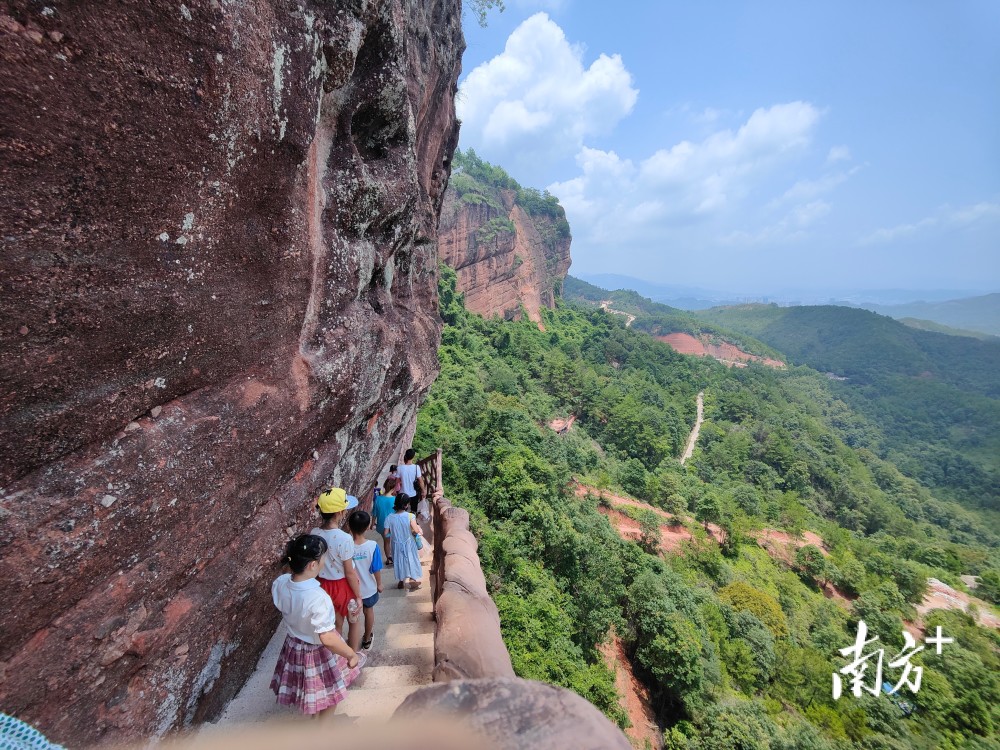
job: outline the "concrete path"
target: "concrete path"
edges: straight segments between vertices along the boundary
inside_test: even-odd
[[[682,465],[693,455],[693,451],[696,444],[703,421],[703,400],[704,392],[699,392],[696,401],[696,410],[697,408],[696,422],[690,435],[684,452],[680,462]]]
[[[336,707],[335,715],[357,719],[387,719],[411,692],[431,682],[433,666],[433,648],[434,628],[429,571],[431,552],[429,543],[425,541],[424,549],[420,553],[423,564],[423,586],[415,592],[399,591],[391,568],[383,569],[383,592],[377,605],[373,647],[367,652],[368,660],[359,677],[349,689],[347,698]],[[284,718],[299,721],[308,719],[294,709],[277,704],[269,685],[286,632],[283,622],[267,646],[254,672],[237,696],[230,702],[216,723],[204,725],[201,731],[210,732],[239,725]],[[369,537],[381,541],[377,534],[369,531]]]

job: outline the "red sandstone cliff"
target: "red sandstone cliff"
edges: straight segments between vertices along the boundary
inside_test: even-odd
[[[362,492],[391,455],[437,372],[436,224],[457,133],[453,102],[463,45],[459,0],[377,0],[365,3],[270,0],[107,3],[0,1],[0,591],[0,709],[35,724],[56,741],[79,745],[162,733],[212,716],[249,674],[277,619],[268,590],[286,534],[309,528],[313,493],[330,482]]]
[[[485,199],[477,192],[461,194],[453,186],[446,191],[441,217],[439,244],[441,259],[457,271],[458,290],[464,293],[466,308],[487,317],[496,315],[509,319],[519,317],[522,306],[530,319],[539,323],[541,307],[554,307],[556,294],[570,267],[570,236],[559,224],[566,225],[561,207],[556,216],[532,214],[516,202],[517,190],[493,190],[480,185]]]

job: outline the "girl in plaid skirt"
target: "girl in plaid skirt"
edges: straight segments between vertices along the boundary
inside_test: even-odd
[[[294,705],[304,714],[313,715],[335,707],[346,695],[347,687],[356,679],[365,660],[365,655],[355,653],[336,630],[335,613],[332,601],[317,580],[328,545],[321,536],[303,534],[290,541],[286,548],[284,562],[290,566],[292,573],[279,576],[272,585],[272,596],[275,605],[281,612],[288,631],[270,686],[277,696],[277,702],[284,705]]]

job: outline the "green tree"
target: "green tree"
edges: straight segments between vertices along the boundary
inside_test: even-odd
[[[658,554],[661,540],[661,521],[659,515],[653,511],[648,509],[642,509],[638,515],[638,519],[640,527],[640,544],[647,553],[651,554]]]
[[[710,524],[718,524],[722,517],[722,505],[717,495],[713,491],[708,491],[698,500],[696,508],[696,517],[703,525],[707,532]]]
[[[741,581],[737,581],[724,587],[717,592],[720,600],[729,604],[736,610],[746,610],[752,614],[771,631],[776,638],[782,638],[789,635],[788,625],[784,614],[778,602],[772,596]]]
[[[646,470],[640,461],[634,458],[630,458],[623,462],[620,469],[618,479],[623,489],[634,497],[645,498],[646,481],[647,475]]]
[[[699,750],[771,750],[775,745],[778,735],[778,729],[758,703],[731,701],[711,706],[697,725],[701,735],[693,746]]]
[[[827,562],[820,548],[812,544],[808,544],[797,548],[795,555],[795,563],[799,571],[810,580],[819,583],[825,583],[828,577],[828,567]]]
[[[663,503],[663,509],[676,517],[681,516],[687,512],[687,503],[683,496],[677,493],[674,493],[667,496]]]
[[[1000,604],[1000,570],[991,569],[983,572],[981,576],[975,593],[988,601],[998,604]]]
[[[660,687],[673,699],[690,710],[699,703],[704,680],[704,668],[702,662],[702,642],[694,625],[677,611],[664,616],[661,633],[636,651],[636,661],[651,673]]]

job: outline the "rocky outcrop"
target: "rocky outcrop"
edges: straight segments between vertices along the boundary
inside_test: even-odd
[[[0,703],[0,709],[35,724],[54,740],[77,745],[154,735],[213,716],[249,674],[276,621],[268,590],[286,535],[309,528],[313,493],[330,482],[363,491],[390,456],[436,374],[440,323],[436,305],[436,225],[457,134],[453,104],[463,44],[459,0],[381,0],[333,3],[283,0],[87,3],[0,2],[0,320]]]
[[[426,722],[434,722],[474,733],[481,738],[478,747],[494,750],[533,750],[537,748],[551,748],[561,750],[631,750],[632,746],[624,734],[596,708],[578,695],[564,688],[516,678],[492,678],[488,679],[461,679],[423,688],[410,695],[395,712],[393,718],[405,719],[419,717]]]
[[[464,294],[466,308],[487,317],[498,316],[508,319],[518,319],[523,308],[531,321],[540,322],[539,310],[543,307],[552,308],[571,263],[570,252],[571,239],[562,209],[554,216],[529,212],[517,202],[517,190],[493,190],[483,187],[486,197],[474,192],[461,194],[456,188],[447,190],[441,217],[439,246],[442,260],[457,271],[458,290]]]

